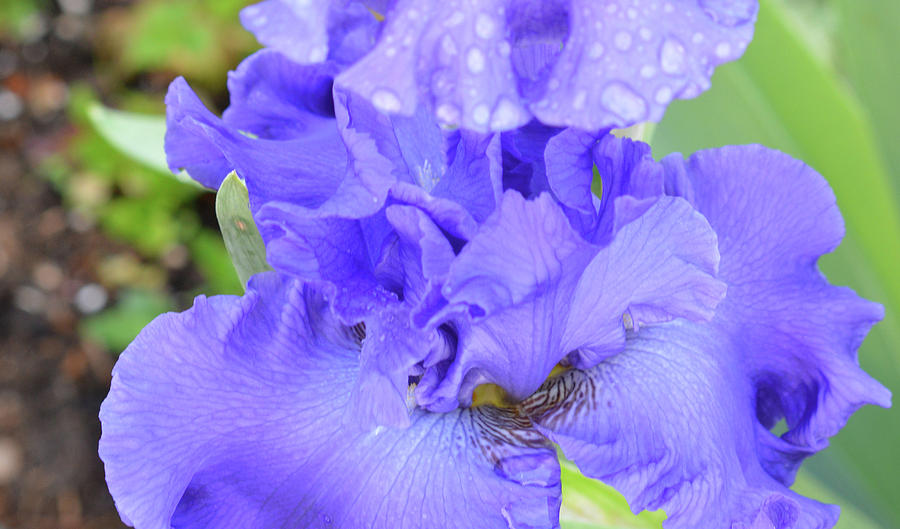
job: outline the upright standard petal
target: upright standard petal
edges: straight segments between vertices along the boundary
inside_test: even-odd
[[[709,80],[717,65],[740,58],[751,39],[757,8],[757,0],[653,0],[596,2],[592,0],[571,0],[568,9],[570,27],[566,43],[548,76],[546,92],[529,107],[537,118],[548,124],[594,130],[609,127],[623,127],[645,121],[659,121],[669,103],[678,98],[692,98],[709,88]]]
[[[138,529],[173,528],[369,527],[374,528],[419,527],[424,520],[444,528],[496,527],[557,528],[560,475],[554,450],[522,420],[507,411],[486,407],[440,415],[413,409],[409,428],[364,430],[348,418],[349,398],[359,370],[359,333],[332,318],[326,305],[307,288],[271,273],[254,277],[244,297],[199,298],[186,313],[162,315],[151,323],[122,355],[115,370],[111,391],[100,412],[103,428],[100,449],[111,491],[122,517]]]
[[[666,528],[719,527],[770,527],[805,529],[832,527],[838,511],[788,491],[801,460],[824,447],[852,413],[863,404],[889,405],[891,394],[857,367],[856,350],[870,327],[881,318],[882,308],[856,296],[851,290],[829,285],[817,269],[817,258],[838,246],[844,229],[833,195],[824,179],[799,161],[756,145],[699,152],[686,162],[676,155],[665,160],[667,192],[684,197],[706,216],[719,238],[721,258],[719,276],[729,288],[712,321],[706,324],[678,321],[631,333],[625,351],[586,371],[574,370],[548,382],[533,403],[542,409],[534,420],[587,475],[607,481],[623,492],[634,510],[663,508],[669,515]],[[769,430],[783,417],[788,431],[778,437]],[[549,402],[557,408],[546,411]]]
[[[411,115],[420,104],[429,108],[443,123],[484,132],[516,129],[535,116],[546,124],[595,131],[609,127],[624,127],[643,121],[660,119],[666,106],[674,99],[694,97],[707,88],[715,66],[740,57],[752,37],[757,8],[756,0],[653,0],[597,2],[590,0],[516,1],[402,0],[387,3],[376,45],[338,77],[339,84],[368,98],[383,112]],[[315,43],[286,42],[281,31],[258,24],[251,29],[302,62],[311,61],[309,54],[324,57],[328,41],[321,29],[302,35]],[[309,25],[325,28],[331,12],[348,8],[356,2],[312,2],[292,11],[300,26]],[[254,8],[255,13],[286,4],[287,0],[269,0]],[[347,33],[358,32],[358,26],[350,24]],[[331,41],[341,32],[330,32]]]
[[[417,394],[423,404],[439,411],[467,403],[475,386],[482,383],[500,384],[515,400],[526,398],[537,389],[562,358],[587,368],[623,348],[627,318],[633,326],[658,323],[677,317],[706,320],[723,294],[723,285],[714,278],[718,257],[715,248],[715,236],[703,218],[682,199],[662,198],[642,216],[623,225],[606,248],[589,243],[572,229],[559,207],[546,193],[528,202],[517,191],[507,191],[499,209],[454,259],[441,292],[445,306],[432,317],[432,325],[448,320],[459,330],[459,349],[438,386],[420,385]]]
[[[372,47],[379,31],[379,22],[367,4],[377,7],[380,2],[364,2],[349,0],[267,0],[243,9],[240,14],[242,24],[264,45],[278,51],[299,64],[321,62],[327,59],[342,64],[354,62]]]

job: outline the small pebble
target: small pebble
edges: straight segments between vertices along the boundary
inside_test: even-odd
[[[35,287],[26,285],[18,288],[15,292],[14,301],[16,306],[23,311],[33,314],[39,314],[43,313],[47,301],[47,297],[45,293]]]
[[[90,283],[80,288],[76,294],[74,299],[75,305],[83,314],[91,314],[97,312],[106,306],[108,295],[105,289],[101,286],[95,283]]]
[[[0,485],[7,485],[13,482],[20,474],[24,465],[24,456],[20,445],[12,439],[4,437],[0,439]]]
[[[0,121],[12,121],[20,116],[24,108],[23,102],[19,96],[12,92],[7,90],[0,90]]]

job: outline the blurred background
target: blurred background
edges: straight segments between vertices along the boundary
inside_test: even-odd
[[[197,293],[239,293],[241,288],[217,230],[213,195],[173,178],[157,166],[122,154],[108,142],[101,105],[161,116],[166,85],[177,75],[184,75],[212,108],[226,107],[225,74],[258,46],[238,24],[237,11],[251,2],[236,0],[0,0],[0,529],[101,529],[122,527],[106,489],[96,447],[99,436],[98,407],[107,391],[114,359],[145,323],[163,311],[185,309]],[[650,137],[656,156],[733,143],[763,143],[798,156],[826,176],[834,187],[847,224],[847,240],[821,263],[829,278],[887,306],[888,316],[872,333],[860,352],[861,365],[892,390],[900,391],[900,129],[900,1],[885,0],[763,0],[756,38],[743,59],[718,70],[711,90],[696,100],[675,103]],[[829,448],[806,463],[796,485],[801,491],[844,506],[841,529],[892,529],[900,518],[900,410],[862,409]],[[616,518],[601,525],[579,524],[570,527],[648,527],[647,523]]]

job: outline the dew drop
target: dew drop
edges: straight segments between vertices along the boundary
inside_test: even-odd
[[[653,77],[656,73],[656,68],[651,65],[646,65],[641,68],[640,73],[642,77],[648,79]]]
[[[590,48],[589,53],[589,57],[594,60],[598,59],[602,56],[604,52],[604,48],[603,44],[599,42],[594,42]]]
[[[436,115],[438,119],[447,124],[456,124],[459,122],[460,114],[458,107],[449,103],[440,104],[436,109]]]
[[[612,82],[603,91],[601,95],[601,103],[608,109],[622,118],[630,124],[641,121],[646,115],[647,109],[646,102],[630,88],[622,83],[618,82]]]
[[[715,52],[718,57],[722,59],[727,59],[731,54],[731,45],[727,42],[721,42],[715,47]]]
[[[521,113],[518,106],[514,102],[507,98],[503,97],[499,101],[491,117],[491,128],[495,130],[507,130],[519,125]]]
[[[462,23],[465,19],[465,15],[461,12],[457,11],[443,23],[447,27],[453,27],[458,25]]]
[[[471,48],[467,54],[467,65],[469,70],[474,74],[480,73],[485,67],[485,58],[483,52],[477,48]]]
[[[458,50],[455,42],[453,38],[449,35],[445,35],[441,41],[441,48],[446,54],[451,56],[457,54]]]
[[[756,3],[752,2],[737,0],[700,0],[699,4],[701,8],[712,20],[721,25],[731,27],[741,25],[748,22],[753,18],[756,8]]]
[[[328,51],[328,47],[325,45],[320,45],[312,48],[309,53],[309,62],[321,62],[325,60],[327,56]]]
[[[660,47],[659,58],[661,69],[668,74],[678,74],[682,72],[684,68],[685,58],[685,49],[681,42],[673,38],[667,38]]]
[[[667,104],[672,100],[673,94],[672,89],[667,86],[663,86],[658,89],[655,95],[655,101],[659,104],[663,105]]]
[[[583,110],[586,104],[587,98],[587,91],[581,88],[576,94],[573,100],[572,105],[575,110]]]
[[[492,37],[495,31],[496,26],[492,18],[488,15],[482,13],[477,16],[475,26],[475,31],[478,36],[484,39],[488,39]]]
[[[472,114],[472,118],[475,123],[479,125],[483,125],[487,124],[491,116],[490,110],[487,105],[482,103],[475,107]]]
[[[632,38],[631,34],[625,31],[621,31],[615,35],[614,39],[614,43],[617,48],[623,51],[627,51],[631,46],[632,42]]]
[[[371,97],[372,102],[375,107],[384,112],[398,112],[401,108],[401,103],[397,96],[392,91],[385,89],[379,89],[374,91]]]

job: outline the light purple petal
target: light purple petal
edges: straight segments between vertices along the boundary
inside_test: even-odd
[[[459,351],[437,387],[419,384],[418,397],[430,409],[446,409],[455,405],[458,397],[464,404],[476,385],[488,382],[502,386],[514,399],[523,399],[539,387],[554,366],[566,356],[580,366],[591,366],[624,346],[626,313],[635,325],[654,324],[678,317],[706,320],[723,293],[723,285],[713,278],[718,260],[714,235],[705,220],[682,199],[662,199],[636,220],[632,219],[620,229],[612,243],[604,248],[586,242],[573,230],[557,204],[546,194],[527,202],[517,192],[508,191],[497,213],[486,221],[479,233],[466,245],[452,265],[442,292],[447,306],[434,309],[433,323],[448,317],[460,331]],[[458,322],[459,311],[465,306],[468,317]]]
[[[757,0],[653,0],[597,2],[590,0],[519,1],[493,0],[475,3],[459,0],[399,0],[385,14],[386,20],[373,49],[338,77],[338,84],[372,101],[383,112],[411,115],[420,104],[431,110],[442,123],[483,132],[512,130],[526,123],[533,115],[546,124],[592,131],[660,119],[667,105],[674,99],[694,97],[707,88],[716,65],[739,58],[752,37],[757,8]],[[321,24],[326,8],[317,8],[303,22]],[[301,54],[318,48],[305,47]]]
[[[829,285],[816,267],[819,256],[835,249],[843,235],[843,224],[832,193],[824,179],[801,162],[757,145],[702,151],[685,162],[677,154],[665,160],[667,191],[685,197],[707,218],[719,237],[720,262],[719,276],[729,288],[712,321],[702,325],[681,320],[631,333],[625,351],[586,371],[572,371],[550,382],[533,400],[546,411],[548,400],[559,407],[536,420],[539,425],[587,475],[607,481],[623,492],[634,510],[663,508],[668,514],[667,529],[694,528],[699,523],[717,527],[819,529],[833,526],[838,511],[787,491],[801,460],[822,449],[856,409],[867,403],[888,406],[891,394],[859,368],[855,353],[870,327],[882,317],[882,307],[859,298],[849,289]],[[769,432],[784,417],[788,431],[779,436]]]
[[[248,31],[252,32],[261,43],[283,54],[299,64],[323,62],[328,56],[328,17],[331,0],[266,0],[257,4],[244,8],[240,14],[241,22]]]
[[[349,0],[267,0],[243,9],[240,14],[241,21],[245,28],[254,34],[260,43],[281,53],[300,64],[320,62],[327,59],[340,64],[348,64],[360,58],[374,45],[381,25],[369,7],[383,10],[382,2],[364,2]]]
[[[505,0],[491,0],[477,4],[461,0],[399,0],[388,14],[377,44],[371,52],[340,75],[337,83],[371,100],[380,111],[411,115],[419,104],[423,104],[433,111],[441,122],[482,132],[515,128],[531,119],[520,100],[510,59],[510,46],[506,38]]]
[[[254,277],[245,297],[198,298],[186,313],[162,315],[151,323],[122,355],[115,370],[111,391],[100,412],[103,428],[100,449],[110,490],[123,517],[138,527],[209,528],[335,527],[418,528],[423,521],[450,528],[556,527],[559,505],[559,472],[554,452],[539,435],[510,413],[488,407],[442,415],[413,410],[408,429],[361,430],[351,417],[348,399],[357,379],[359,350],[353,331],[332,319],[323,302],[302,287],[269,274]]]
[[[716,65],[741,57],[752,37],[757,8],[757,0],[617,0],[599,3],[592,0],[572,0],[568,6],[570,28],[567,40],[548,77],[546,93],[529,107],[536,117],[547,124],[593,130],[611,127],[624,127],[645,121],[659,121],[666,107],[673,99],[695,97],[709,87],[709,80]]]

